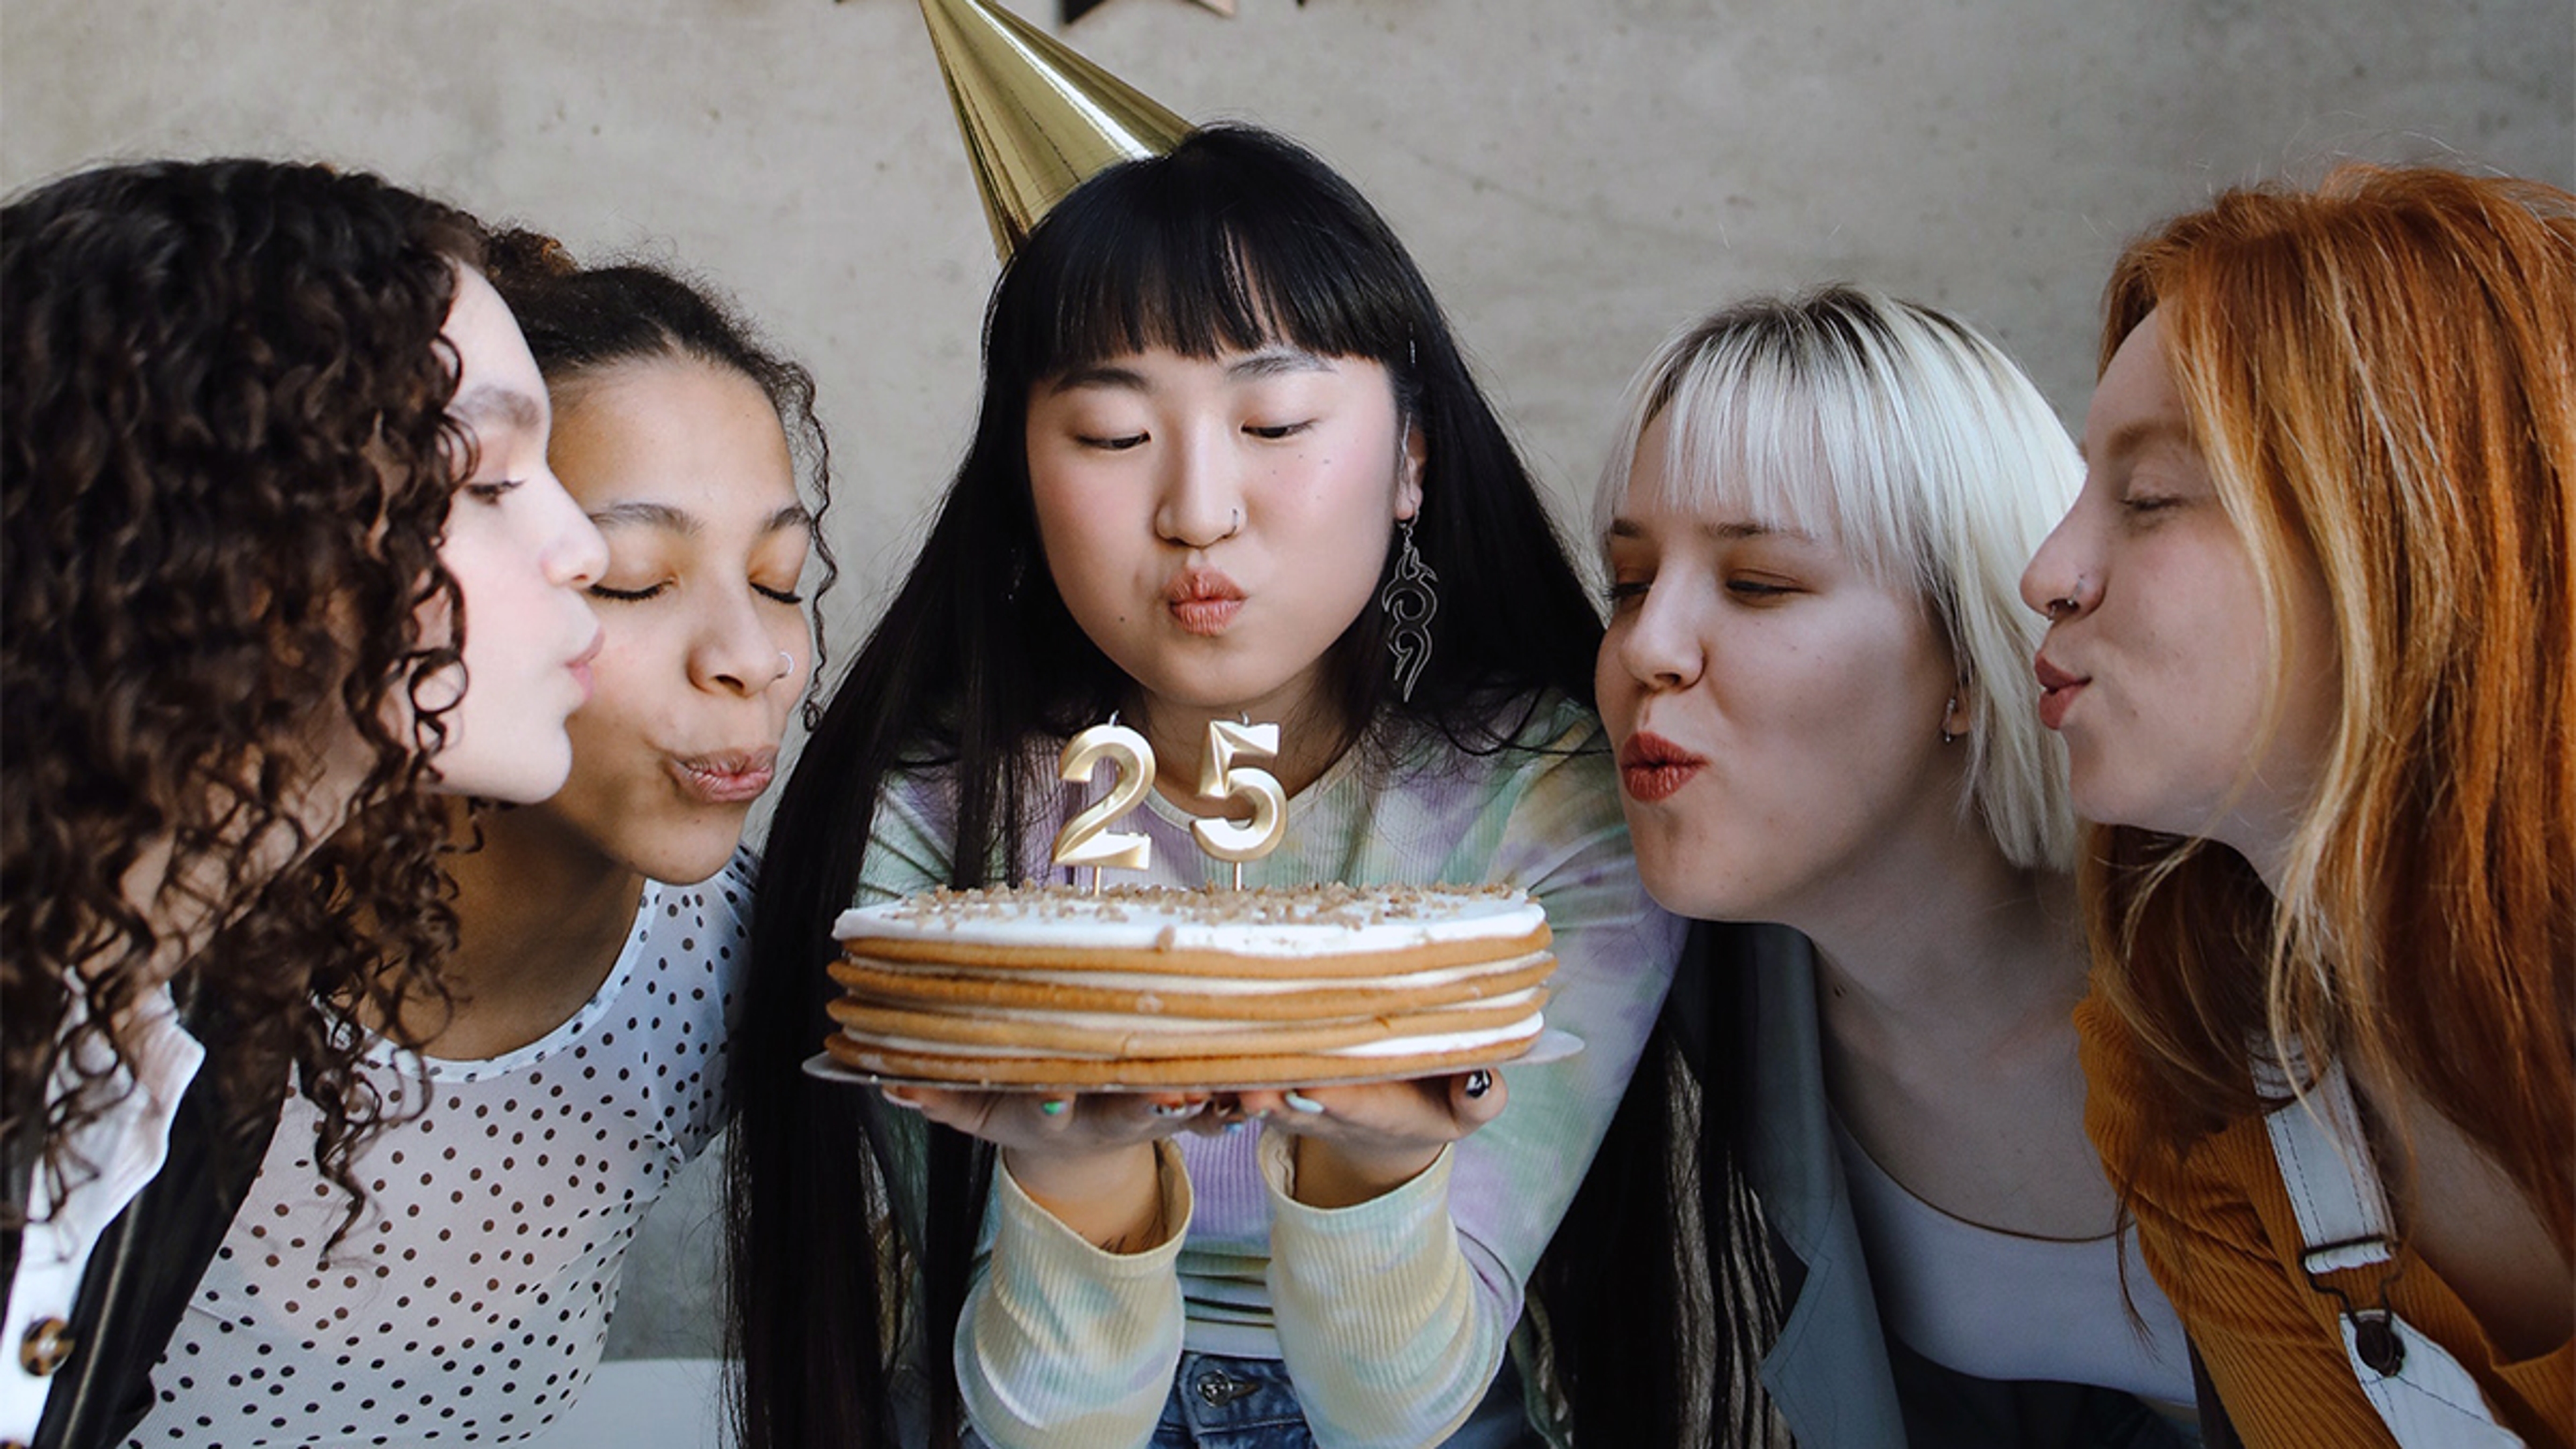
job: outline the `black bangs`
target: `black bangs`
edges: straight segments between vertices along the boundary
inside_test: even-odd
[[[1024,385],[1116,356],[1158,346],[1200,360],[1281,341],[1322,356],[1364,357],[1390,364],[1405,358],[1421,303],[1398,242],[1368,203],[1309,152],[1268,133],[1219,127],[1196,131],[1167,157],[1125,163],[1090,180],[1045,217],[1012,260],[995,295],[988,323],[987,373]]]

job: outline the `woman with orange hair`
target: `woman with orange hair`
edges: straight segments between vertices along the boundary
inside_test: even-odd
[[[2576,1205],[2576,465],[2576,197],[2529,182],[2353,167],[2311,192],[2237,191],[2133,244],[2114,272],[2082,494],[2026,572],[2024,597],[2052,620],[2038,663],[2042,719],[2068,740],[2077,809],[2097,823],[2083,886],[2098,962],[2095,993],[2081,1009],[2092,1133],[2229,1414],[2248,1443],[2565,1444],[2576,1431],[2571,1205]]]

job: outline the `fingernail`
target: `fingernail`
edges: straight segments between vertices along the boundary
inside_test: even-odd
[[[1068,1108],[1070,1104],[1066,1099],[1050,1098],[1040,1102],[1039,1109],[1045,1116],[1054,1117],[1062,1115]]]
[[[890,1090],[881,1092],[883,1101],[891,1105],[909,1111],[919,1112],[924,1109],[919,1102]]]
[[[1292,1090],[1284,1093],[1284,1101],[1292,1110],[1307,1114],[1319,1114],[1325,1110],[1324,1105],[1299,1092]]]
[[[1150,1113],[1158,1118],[1173,1119],[1191,1116],[1198,1112],[1204,1104],[1177,1104],[1157,1102],[1149,1105]]]
[[[1253,1124],[1243,1119],[1236,1119],[1226,1123],[1223,1130],[1227,1135],[1239,1134]]]
[[[1468,1074],[1463,1089],[1464,1095],[1471,1099],[1481,1098],[1491,1090],[1494,1080],[1489,1070],[1477,1069]]]

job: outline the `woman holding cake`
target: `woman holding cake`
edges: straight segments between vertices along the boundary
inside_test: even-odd
[[[1519,1379],[1504,1363],[1526,1279],[1611,1111],[1667,985],[1678,929],[1638,888],[1588,690],[1596,620],[1538,498],[1412,263],[1368,203],[1310,154],[1266,132],[1220,127],[1097,175],[1048,212],[1011,257],[989,310],[982,420],[922,554],[818,729],[783,800],[763,873],[735,1140],[732,1262],[748,1444],[839,1445],[887,1436],[1018,1444],[1187,1444],[1221,1426],[1264,1425],[1262,1444],[1514,1444],[1528,1432]],[[1194,781],[1212,722],[1277,722],[1286,842],[1243,868],[1245,884],[1494,882],[1524,886],[1545,907],[1560,964],[1548,1017],[1588,1045],[1556,1063],[1497,1073],[1259,1093],[1016,1094],[864,1089],[803,1078],[796,1066],[824,1040],[833,921],[844,908],[940,887],[1064,878],[1047,845],[1088,794],[1055,783],[1064,741],[1113,715],[1151,741],[1162,782],[1122,824],[1152,842],[1142,882],[1193,887],[1231,877],[1193,843]],[[1389,584],[1436,576],[1427,659],[1403,626],[1423,613]]]
[[[546,238],[508,232],[487,242],[491,277],[520,320],[553,407],[551,467],[607,539],[606,565],[588,588],[602,631],[590,701],[571,718],[571,778],[542,806],[453,813],[456,947],[442,969],[449,1005],[405,1017],[402,1032],[423,1043],[420,1073],[380,1043],[365,1058],[366,1079],[401,1117],[352,1163],[367,1192],[367,1212],[341,1236],[345,1198],[317,1191],[310,1103],[288,1101],[259,1172],[153,1376],[161,1393],[138,1443],[338,1443],[382,1434],[509,1441],[538,1432],[577,1398],[602,1349],[627,1246],[643,1216],[723,1122],[725,1060],[752,868],[737,844],[816,656],[801,590],[815,524],[797,484],[801,456],[820,510],[827,464],[807,373],[766,349],[745,323],[691,282],[646,265],[581,268]]]
[[[2084,1087],[2070,1014],[2085,992],[2086,962],[2070,878],[2074,840],[2063,753],[2028,710],[2027,661],[2037,627],[2016,596],[2019,567],[2077,487],[2076,454],[2039,393],[1995,346],[1947,314],[1847,288],[1731,306],[1676,335],[1638,375],[1598,501],[1613,611],[1597,675],[1641,872],[1659,902],[1702,920],[1782,923],[1684,975],[1666,1019],[1686,1073],[1644,1070],[1599,1175],[1629,1174],[1628,1206],[1661,1207],[1670,1188],[1697,1195],[1716,1281],[1674,1278],[1670,1224],[1595,1218],[1590,1193],[1550,1265],[1550,1297],[1583,1443],[1704,1443],[1703,1407],[1727,1438],[1761,1439],[1773,1411],[1802,1445],[2152,1444],[2174,1433],[2139,1401],[2186,1413],[2194,1392],[2182,1333],[2142,1268],[2083,1128]],[[1699,1140],[1674,1131],[1667,1088],[1698,1104]],[[1616,1277],[1636,1290],[1612,1304],[1593,1286]]]
[[[2110,281],[2083,494],[2029,566],[2023,594],[2049,628],[2037,661],[2043,718],[2069,745],[2075,800],[2095,828],[2084,902],[2100,962],[2097,992],[2076,1017],[2093,1086],[2088,1126],[2246,1444],[2565,1445],[2576,1433],[2576,1227],[2576,442],[2576,197],[2546,185],[2432,170],[2352,167],[2313,190],[2236,190],[2133,243]]]

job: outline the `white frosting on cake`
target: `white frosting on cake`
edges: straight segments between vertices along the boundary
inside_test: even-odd
[[[1198,973],[1153,973],[1106,970],[1060,971],[1020,966],[985,968],[950,962],[896,962],[866,959],[867,967],[890,976],[913,976],[1147,992],[1183,992],[1198,996],[1261,996],[1309,992],[1320,988],[1363,990],[1373,986],[1402,991],[1436,988],[1483,977],[1508,976],[1553,958],[1549,952],[1540,951],[1450,967],[1407,972],[1395,978],[1237,978]]]
[[[1495,887],[1389,887],[1366,889],[1327,885],[1292,889],[1198,890],[1120,887],[1091,896],[1066,886],[1004,890],[942,891],[842,913],[833,930],[838,939],[938,940],[962,945],[1090,950],[1198,950],[1250,957],[1294,958],[1399,951],[1432,944],[1528,936],[1544,925],[1544,911],[1521,890]]]
[[[1464,1051],[1495,1044],[1536,1038],[1544,1029],[1543,1013],[1537,1013],[1504,1027],[1392,1037],[1378,1041],[1331,1048],[1299,1049],[1299,1056],[1354,1058],[1386,1057]],[[890,1035],[849,1033],[863,1047],[924,1057],[952,1057],[965,1061],[1000,1058],[1064,1060],[1120,1060],[1112,1055],[1061,1049],[931,1041]]]
[[[1309,1031],[1315,1024],[1307,1021],[1249,1018],[1181,1017],[987,1006],[976,1006],[970,1011],[974,1020],[989,1022],[1015,1022],[1138,1035],[1203,1035],[1213,1032],[1264,1032],[1285,1034]],[[1545,999],[1538,989],[1526,989],[1485,1000],[1465,1003],[1443,1010],[1484,1010],[1537,1005]],[[857,1039],[886,1040],[873,1032],[851,1034]],[[1416,1036],[1404,1038],[1412,1042],[1424,1039]]]

